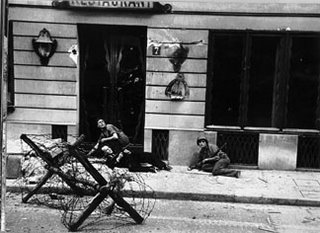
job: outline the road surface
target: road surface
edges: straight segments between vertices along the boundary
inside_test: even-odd
[[[121,223],[117,220],[101,221],[83,228],[78,232],[91,232],[98,233],[102,232],[137,233],[147,233],[190,232],[241,233],[248,233],[252,232],[263,233],[273,232],[286,233],[316,233],[320,232],[320,207],[307,207],[268,205],[243,204],[239,203],[207,202],[183,201],[163,200],[157,200],[151,214],[142,225],[136,225],[131,221],[125,224]],[[27,204],[21,203],[21,196],[17,194],[8,194],[6,205],[6,226],[7,232],[22,233],[26,232],[35,233],[44,233],[48,232],[57,233],[67,233],[68,231],[65,226],[61,223],[61,211],[41,205]]]

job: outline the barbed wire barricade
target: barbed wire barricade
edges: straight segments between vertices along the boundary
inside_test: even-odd
[[[51,135],[27,135],[43,152],[49,153],[56,163],[56,167],[63,172],[55,173],[47,179],[41,188],[41,192],[31,193],[34,189],[34,184],[39,184],[51,170],[48,170],[48,164],[38,157],[34,150],[23,141],[21,143],[25,156],[22,162],[22,175],[19,180],[23,202],[36,203],[59,209],[61,213],[61,221],[68,229],[72,229],[72,227],[92,201],[94,197],[99,191],[99,186],[95,180],[86,169],[71,153],[75,153],[79,156],[85,156],[93,146],[87,143],[82,143],[78,145],[70,152],[70,144],[59,139],[50,139]],[[121,195],[129,205],[133,207],[145,221],[151,213],[155,204],[155,198],[154,191],[144,181],[143,177],[137,173],[132,173],[124,168],[117,168],[111,169],[107,167],[101,159],[89,159],[93,166],[104,178],[107,182],[108,189],[112,192]],[[125,224],[133,222],[127,211],[117,205],[113,199],[108,196],[100,203],[90,215],[86,217],[85,223],[81,225],[81,229],[94,227],[104,229],[110,229],[121,226]],[[76,184],[77,189],[70,187],[70,181]],[[77,141],[77,137],[71,136],[71,141]],[[72,230],[80,230],[79,226]],[[68,179],[63,179],[65,175]]]
[[[150,216],[155,204],[155,196],[153,191],[149,186],[145,184],[143,180],[139,174],[131,173],[122,169],[115,169],[108,174],[111,181],[111,185],[110,189],[114,191],[120,192],[125,199],[139,214],[145,220]],[[116,204],[112,198],[106,197],[90,216],[86,220],[84,224],[77,229],[87,230],[98,229],[110,230],[127,224],[132,224],[135,222],[124,209]],[[70,195],[65,199],[61,199],[61,209],[62,213],[61,222],[69,229],[71,229],[72,225],[78,220],[82,213],[82,212],[89,204],[92,201],[93,197],[87,196],[82,197],[77,195]]]
[[[44,180],[47,173],[46,164],[27,143],[20,138],[21,150],[24,154],[21,163],[21,177],[18,178],[17,182],[19,183],[22,196],[22,202],[26,202],[43,205],[46,205],[50,207],[59,208],[60,206],[59,198],[64,198],[59,195],[70,192],[70,188],[63,183],[60,177],[55,174],[51,176],[47,176],[47,181]],[[27,137],[35,143],[40,150],[46,151],[54,158],[63,152],[67,150],[67,143],[62,141],[62,139],[52,139],[50,134],[43,134],[39,135],[35,134],[28,134]],[[65,156],[60,156],[56,163],[72,164],[69,157]],[[31,194],[34,189],[34,185],[39,184],[42,180],[45,184],[41,188],[41,193]]]

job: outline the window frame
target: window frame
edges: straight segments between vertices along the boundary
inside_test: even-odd
[[[278,32],[272,31],[235,30],[230,30],[220,29],[218,30],[209,30],[208,62],[206,102],[205,127],[207,128],[216,129],[228,129],[268,131],[285,132],[314,132],[319,133],[320,125],[315,125],[314,129],[299,129],[287,128],[287,113],[289,93],[291,48],[292,40],[295,37],[307,37],[320,38],[320,33],[316,32],[294,32],[282,31]],[[241,35],[243,39],[242,70],[240,83],[240,94],[238,124],[230,126],[216,125],[212,124],[213,120],[212,114],[213,110],[211,104],[213,99],[211,94],[213,86],[214,66],[213,67],[214,60],[213,56],[214,52],[214,37],[217,35]],[[279,63],[275,64],[275,71],[280,72],[279,74],[275,74],[274,81],[278,84],[274,86],[272,93],[273,97],[272,104],[271,127],[252,127],[247,125],[248,115],[248,107],[250,71],[250,64],[252,48],[252,38],[257,36],[261,36],[268,37],[268,36],[279,37],[279,39],[284,45],[280,52],[284,59]],[[316,106],[316,119],[320,119],[320,73],[319,71],[318,80],[318,94]],[[278,69],[278,67],[284,66],[287,68]],[[275,88],[279,88],[277,92]]]

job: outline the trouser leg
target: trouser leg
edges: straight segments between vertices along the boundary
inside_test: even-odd
[[[200,153],[197,152],[193,153],[193,154],[190,161],[189,160],[189,164],[188,167],[193,168],[191,167],[195,167],[199,159],[199,154]]]
[[[110,147],[115,155],[118,155],[122,150],[121,144],[120,144],[119,140],[110,140],[112,141],[108,141],[108,142],[104,144]]]
[[[214,164],[207,163],[205,164],[203,164],[201,168],[202,171],[208,172],[212,172],[214,166],[212,165]]]
[[[215,176],[219,175],[231,177],[238,177],[238,172],[236,170],[230,169],[227,168],[230,163],[230,160],[226,159],[219,159],[221,160],[217,161],[212,170],[212,174]]]
[[[113,169],[116,166],[123,155],[121,146],[118,140],[112,140],[103,144],[103,145],[101,148],[102,151],[104,155],[103,157],[106,159],[106,164],[109,168]]]

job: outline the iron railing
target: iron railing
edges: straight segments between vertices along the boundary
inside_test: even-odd
[[[320,136],[318,135],[300,135],[298,138],[298,147],[297,164],[297,168],[320,168]]]
[[[227,153],[231,161],[231,164],[235,164],[248,165],[256,166],[258,162],[259,137],[259,134],[254,132],[218,132],[217,140],[217,144],[220,148],[224,143],[228,143],[227,144],[223,151]]]
[[[169,138],[169,131],[167,130],[152,130],[152,154],[156,156],[158,159],[163,160],[168,160],[168,156]]]

